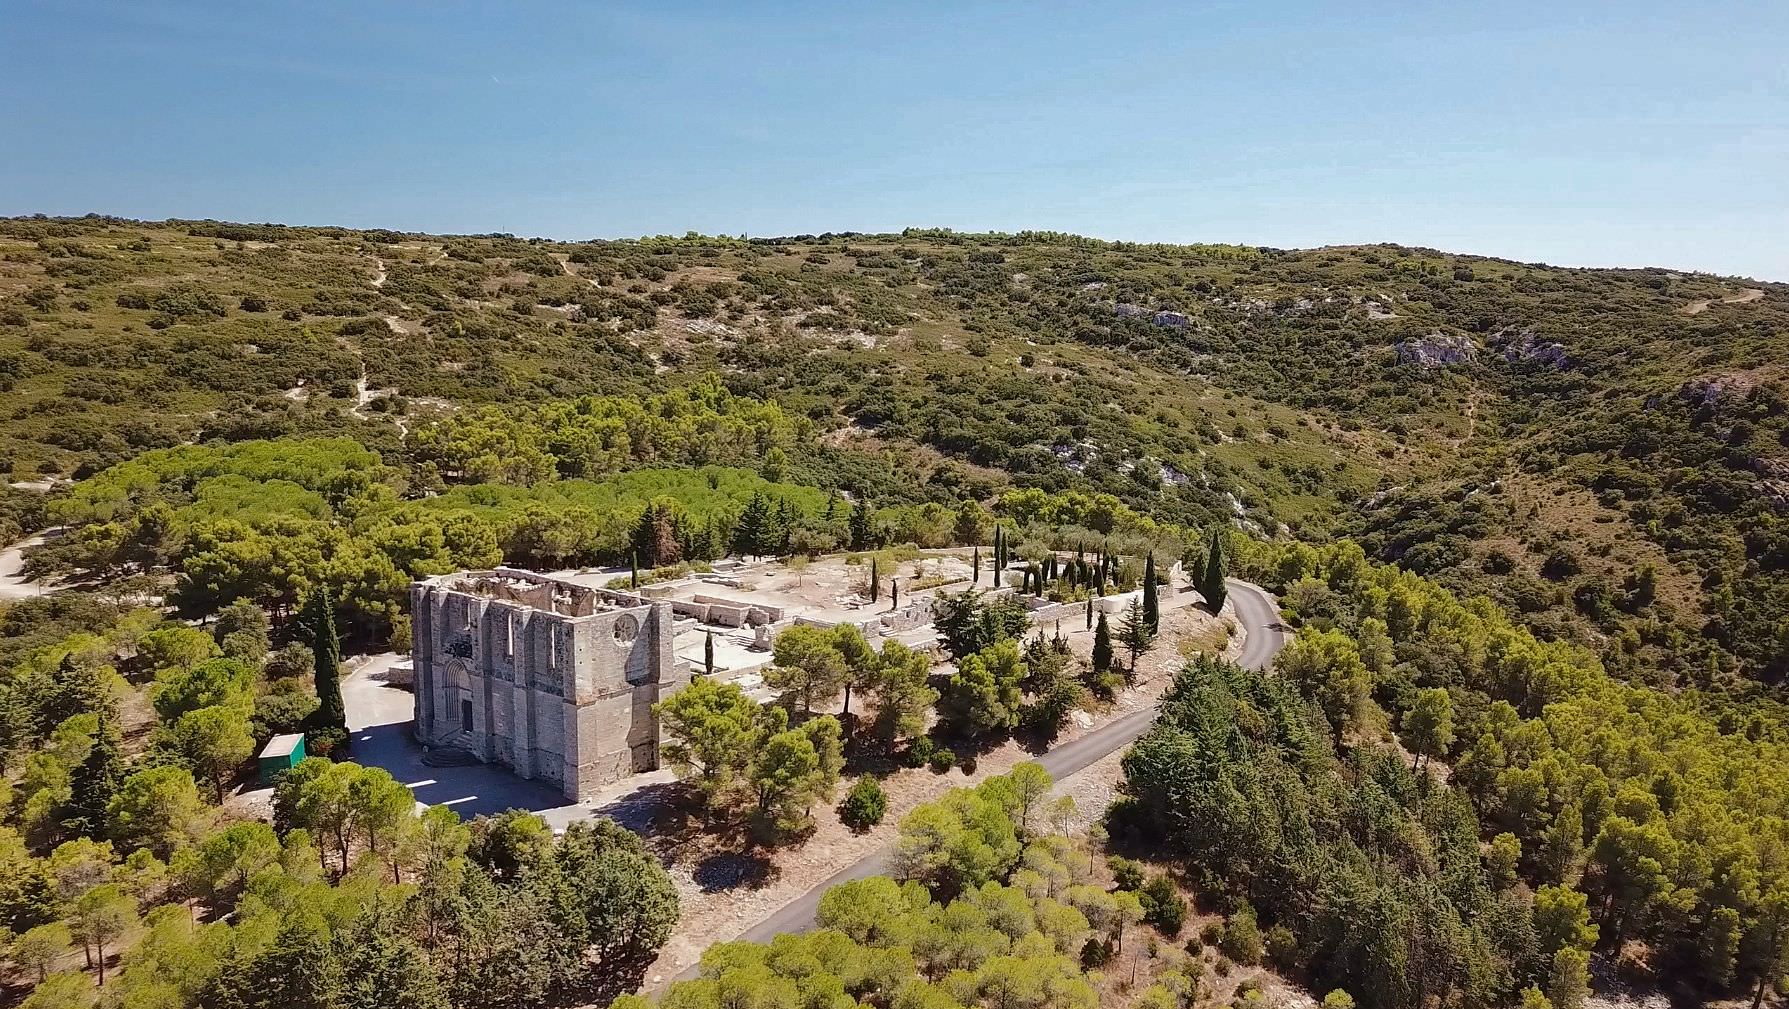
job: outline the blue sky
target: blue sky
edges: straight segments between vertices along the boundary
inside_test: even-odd
[[[1388,241],[1575,265],[1665,265],[1789,281],[1789,3],[1529,2],[1025,4],[714,3],[51,3],[5,0],[0,9],[0,213],[109,213],[581,238],[686,232],[776,234],[941,225],[966,230],[1055,229],[1112,238],[1299,246]]]

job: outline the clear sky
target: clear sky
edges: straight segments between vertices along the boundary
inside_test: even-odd
[[[1112,238],[1295,246],[1390,241],[1573,265],[1660,265],[1789,280],[1789,2],[1629,1],[1149,3],[773,3],[141,2],[63,3],[0,1],[0,213],[105,213],[587,238],[686,232],[770,235],[937,225],[967,230],[1053,229]]]

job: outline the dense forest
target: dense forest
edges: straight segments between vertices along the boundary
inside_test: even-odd
[[[555,837],[537,817],[412,816],[390,776],[327,758],[344,740],[334,649],[407,648],[410,580],[462,568],[623,566],[650,580],[731,556],[899,556],[911,546],[1017,549],[1027,590],[1062,601],[1164,578],[1167,565],[1244,576],[1274,591],[1296,636],[1266,674],[1201,657],[1180,673],[1154,727],[1125,758],[1119,797],[1091,836],[1051,825],[1032,771],[997,777],[908,816],[894,874],[836,890],[812,935],[718,947],[658,1005],[1086,1006],[1113,996],[1163,1009],[1227,998],[1259,1003],[1258,964],[1321,995],[1326,1006],[1579,1008],[1597,956],[1696,994],[1764,997],[1783,980],[1789,931],[1789,811],[1783,796],[1789,666],[1789,287],[1661,270],[1573,270],[1386,245],[1308,250],[1115,243],[1049,233],[656,238],[582,242],[93,217],[0,221],[0,546],[33,536],[24,571],[55,592],[0,603],[0,942],[29,1006],[528,1005],[604,1000],[664,942],[678,911],[665,871],[634,835],[606,824]],[[838,780],[842,751],[944,762],[933,738],[1054,737],[1076,708],[1113,695],[1149,644],[1141,611],[1108,630],[1090,666],[1045,640],[1021,641],[1024,615],[964,594],[937,614],[955,672],[933,683],[912,653],[815,632],[778,642],[773,680],[785,703],[761,707],[710,684],[660,712],[688,730],[669,754],[717,808],[746,808],[767,837],[801,827]],[[271,825],[232,817],[218,802],[257,744],[292,730],[311,735],[316,753],[281,783]],[[855,686],[883,710],[854,740],[812,710],[814,695]]]

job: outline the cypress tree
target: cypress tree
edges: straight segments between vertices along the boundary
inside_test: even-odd
[[[1093,626],[1093,597],[1090,593],[1086,600],[1086,625],[1085,629],[1091,630]]]
[[[979,586],[979,578],[981,567],[981,562],[979,546],[975,546],[972,555],[972,586]]]
[[[890,591],[891,601],[891,610],[897,609],[899,594],[898,579],[891,579]]]
[[[870,601],[873,603],[879,600],[879,572],[877,559],[872,555],[869,583]]]
[[[1093,668],[1096,673],[1103,674],[1110,671],[1113,659],[1113,648],[1109,626],[1105,615],[1102,611],[1098,617],[1095,629],[1095,637],[1091,656]]]
[[[1157,592],[1153,551],[1146,555],[1142,601],[1143,619],[1152,632],[1159,629],[1159,604]]]
[[[333,598],[327,586],[322,586],[312,593],[305,605],[304,625],[311,637],[315,683],[319,706],[313,717],[316,725],[322,728],[345,728],[345,707],[340,687],[340,643],[336,633]]]
[[[1227,588],[1225,584],[1226,567],[1221,538],[1215,530],[1210,539],[1209,548],[1201,589],[1212,612],[1217,613],[1222,607],[1227,597]]]
[[[637,551],[630,553],[630,589],[637,591],[639,587],[639,578],[638,555]]]
[[[715,671],[714,643],[712,631],[707,631],[705,638],[704,658],[706,675],[712,676]]]

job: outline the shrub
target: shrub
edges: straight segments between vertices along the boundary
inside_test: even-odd
[[[1231,915],[1225,927],[1219,947],[1230,958],[1240,964],[1251,965],[1259,963],[1263,955],[1263,939],[1253,908],[1246,904],[1235,913]]]
[[[1265,938],[1265,947],[1268,957],[1276,964],[1287,967],[1295,962],[1298,950],[1296,938],[1290,930],[1282,925],[1276,925],[1267,931]]]
[[[1115,855],[1108,858],[1108,866],[1114,875],[1117,889],[1123,891],[1136,891],[1142,889],[1144,884],[1144,873],[1143,866],[1135,860]]]
[[[336,727],[313,728],[306,731],[306,754],[313,756],[332,757],[347,750],[348,734],[346,728]]]
[[[877,780],[872,777],[865,776],[858,779],[839,806],[838,811],[841,822],[855,830],[861,831],[880,823],[886,811],[887,797]]]
[[[940,748],[934,751],[928,759],[928,765],[933,772],[943,774],[950,770],[956,763],[956,755],[952,750]]]
[[[1111,941],[1098,938],[1090,938],[1085,943],[1081,951],[1081,961],[1084,968],[1093,969],[1104,966],[1113,958],[1114,948]]]
[[[920,736],[911,741],[904,755],[904,761],[907,766],[917,768],[926,765],[934,754],[936,747],[934,740],[929,736]]]
[[[1184,925],[1188,910],[1187,903],[1167,877],[1158,876],[1148,882],[1142,889],[1139,899],[1144,911],[1144,920],[1169,937],[1178,935]]]

